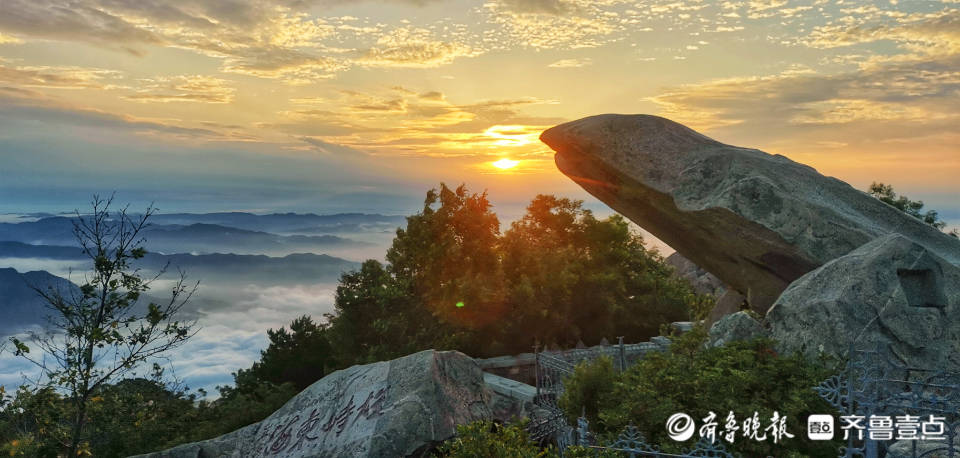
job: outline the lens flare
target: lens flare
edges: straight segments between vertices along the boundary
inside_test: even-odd
[[[510,169],[516,167],[519,163],[519,161],[507,159],[508,158],[504,158],[499,160],[492,163],[493,166],[499,169],[504,170]]]
[[[463,308],[465,305],[466,304],[462,301],[460,301],[455,304],[455,306],[458,308]]]

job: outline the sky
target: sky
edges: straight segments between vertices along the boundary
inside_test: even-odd
[[[0,212],[61,211],[84,206],[91,193],[117,190],[122,201],[155,201],[162,211],[376,211],[406,214],[420,205],[424,191],[442,181],[487,191],[502,209],[518,208],[539,192],[591,199],[554,168],[551,151],[536,139],[542,129],[596,113],[645,113],[666,116],[727,143],[782,154],[862,188],[880,180],[940,211],[947,220],[960,220],[960,2],[956,0],[760,0],[744,1],[632,0],[4,0],[0,23]],[[519,162],[505,171],[490,164],[504,158]]]
[[[749,1],[627,0],[0,0],[0,221],[6,213],[55,212],[86,208],[91,194],[117,191],[117,199],[139,209],[152,200],[161,211],[358,212],[409,214],[421,207],[425,190],[444,182],[488,192],[502,221],[517,217],[534,194],[551,193],[587,200],[587,206],[602,212],[606,208],[555,169],[551,151],[536,139],[542,130],[563,122],[601,113],[642,113],[666,116],[726,143],[784,155],[865,190],[872,181],[886,182],[913,199],[921,199],[957,228],[960,219],[960,0],[755,0]],[[229,381],[229,371],[248,366],[265,343],[264,326],[280,327],[296,314],[331,308],[333,284],[245,293],[237,308],[222,311],[177,357],[182,375],[201,387]],[[4,359],[0,384],[15,382],[24,368]]]

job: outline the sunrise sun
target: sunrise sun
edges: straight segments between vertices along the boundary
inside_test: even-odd
[[[519,164],[519,161],[507,159],[508,158],[504,158],[499,160],[491,163],[493,166],[497,168],[502,170],[506,170],[511,169],[515,167]]]

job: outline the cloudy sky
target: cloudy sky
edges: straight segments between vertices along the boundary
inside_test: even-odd
[[[874,180],[887,182],[952,219],[960,219],[960,6],[959,0],[756,0],[752,1],[624,0],[3,0],[0,32],[0,212],[67,210],[83,205],[92,191],[118,190],[123,201],[155,200],[162,210],[410,211],[427,188],[441,181],[489,190],[496,204],[522,203],[540,191],[585,197],[553,167],[551,152],[535,139],[540,131],[560,122],[605,112],[660,114],[694,127],[721,141],[783,154],[863,188]],[[503,157],[520,162],[506,172],[490,165]]]
[[[424,191],[442,181],[488,190],[499,214],[510,220],[538,192],[585,198],[591,208],[604,208],[556,170],[549,149],[537,141],[538,133],[552,125],[590,115],[610,112],[659,114],[691,126],[723,142],[782,154],[864,189],[874,180],[893,184],[899,192],[922,199],[957,226],[960,213],[960,0],[755,0],[751,1],[625,0],[0,0],[0,214],[84,208],[91,193],[117,191],[119,200],[139,205],[154,200],[162,211],[357,211],[407,214],[420,205]],[[181,372],[196,387],[229,382],[229,372],[248,365],[265,343],[264,327],[279,327],[296,315],[330,308],[333,284],[273,290],[251,291],[208,322],[203,333],[177,355]],[[0,384],[17,382],[24,368],[8,358],[0,363]],[[517,162],[506,171],[491,165],[502,158]]]

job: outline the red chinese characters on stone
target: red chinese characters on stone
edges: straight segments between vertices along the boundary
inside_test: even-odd
[[[313,409],[308,417],[300,424],[301,415],[297,415],[289,421],[277,425],[270,431],[264,433],[257,451],[265,455],[276,455],[303,449],[304,445],[317,440],[321,438],[319,434],[314,434],[318,427],[324,433],[332,432],[338,437],[351,424],[361,419],[366,420],[382,415],[386,402],[389,386],[369,393],[362,404],[356,407],[355,396],[351,396],[347,403],[342,407],[331,412],[324,422],[323,412],[318,408]]]
[[[374,416],[379,416],[382,412],[386,397],[387,388],[386,387],[375,392],[371,392],[359,409],[357,417],[358,419],[363,416],[368,419]]]

